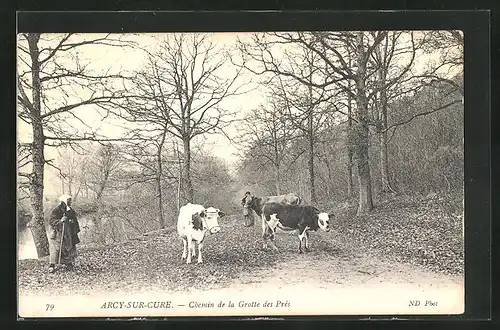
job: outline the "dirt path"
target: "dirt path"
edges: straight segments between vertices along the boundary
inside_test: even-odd
[[[296,255],[272,268],[256,270],[242,275],[221,288],[204,291],[191,290],[192,296],[205,301],[221,298],[232,299],[238,303],[268,301],[280,309],[258,309],[266,315],[323,314],[353,315],[442,314],[459,314],[463,312],[464,304],[464,277],[439,274],[417,267],[397,262],[383,261],[372,255],[363,254],[347,255],[337,258],[321,254]],[[254,315],[243,308],[236,313]],[[419,306],[411,306],[411,300]]]
[[[92,280],[92,285],[74,283],[82,278],[74,274],[64,273],[52,276],[52,280],[60,278],[73,285],[71,291],[63,290],[63,294],[51,292],[52,300],[60,309],[70,305],[81,304],[78,316],[113,316],[133,315],[144,316],[144,312],[159,316],[176,315],[246,315],[343,314],[424,314],[428,313],[441,314],[461,313],[463,309],[463,277],[446,275],[429,271],[421,267],[382,259],[334,233],[329,236],[318,232],[312,241],[311,252],[301,254],[297,253],[296,238],[285,234],[278,235],[277,242],[280,252],[270,251],[257,253],[261,261],[273,256],[278,260],[273,265],[248,267],[223,281],[212,281],[214,272],[228,271],[212,259],[201,265],[196,264],[186,265],[177,260],[178,253],[173,254],[176,260],[165,261],[163,254],[151,262],[159,268],[150,271],[145,265],[127,266],[124,274],[143,274],[135,278],[117,277],[116,270],[109,273],[112,277]],[[161,301],[170,300],[177,306],[175,310],[105,310],[98,307],[108,301]],[[45,284],[40,292],[21,294],[25,306],[44,306],[49,289]],[[168,284],[167,277],[152,280],[153,275],[163,274],[167,270],[183,273]],[[241,253],[256,254],[260,243],[251,238]],[[181,284],[194,279],[208,282],[204,289],[197,289]],[[225,308],[190,308],[191,304],[220,303],[227,303]],[[169,235],[142,242],[160,246],[172,241]],[[127,265],[137,248],[134,244],[134,252],[125,252]],[[410,307],[410,301],[421,301],[421,307]],[[142,262],[147,260],[143,251],[138,259]],[[64,315],[72,315],[74,308],[67,307],[68,311]],[[435,303],[434,308],[424,307],[427,302]],[[217,248],[216,242],[212,241],[210,247]],[[222,255],[227,255],[230,250],[222,250]],[[227,307],[230,301],[234,303],[234,308]],[[234,257],[225,262],[235,263]],[[265,303],[274,304],[266,308]]]
[[[290,256],[289,260],[279,263],[274,268],[261,269],[246,273],[231,281],[227,286],[228,291],[264,290],[283,290],[296,289],[302,287],[324,289],[356,287],[376,287],[409,285],[423,289],[427,288],[462,287],[464,282],[463,277],[446,275],[431,272],[419,267],[401,263],[384,261],[372,255],[359,253],[352,255],[346,255],[339,258],[321,254],[304,253]]]
[[[381,258],[380,254],[376,254],[367,250],[356,242],[350,241],[336,231],[328,233],[316,232],[311,240],[311,252],[297,254],[297,241],[296,236],[291,236],[284,232],[277,230],[276,243],[283,258],[273,267],[263,268],[240,274],[222,289],[234,292],[249,291],[259,289],[285,291],[300,288],[326,289],[333,290],[341,288],[381,288],[400,287],[415,288],[419,290],[446,288],[453,288],[463,290],[464,281],[463,276],[446,275],[428,270],[418,265],[414,265]],[[276,253],[270,249],[267,253]]]

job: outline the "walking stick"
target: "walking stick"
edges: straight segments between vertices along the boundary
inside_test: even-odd
[[[64,232],[65,220],[63,223],[61,236],[61,240],[59,252],[59,259],[58,264],[62,263],[61,262],[62,245],[64,237]]]

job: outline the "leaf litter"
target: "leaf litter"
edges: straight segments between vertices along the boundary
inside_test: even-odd
[[[127,292],[145,290],[184,291],[194,289],[199,290],[222,288],[240,275],[264,269],[275,268],[281,264],[307,257],[298,254],[298,237],[285,234],[277,235],[276,244],[280,251],[262,250],[261,230],[258,220],[253,227],[244,227],[241,215],[230,215],[221,219],[222,231],[215,235],[208,235],[203,250],[203,264],[197,264],[197,259],[193,257],[193,264],[187,265],[181,260],[182,242],[173,228],[146,234],[139,238],[100,248],[81,248],[73,271],[61,269],[52,274],[48,273],[47,259],[35,260],[19,260],[18,265],[18,282],[20,292],[28,291],[32,294],[66,294],[70,285],[73,294],[87,294],[98,291],[114,291]],[[331,208],[335,215],[330,233],[312,233],[310,241],[311,251],[306,254],[309,262],[320,264],[329,260],[351,265],[351,269],[345,271],[374,276],[380,273],[375,263],[366,268],[356,266],[358,258],[374,256],[373,259],[420,266],[437,273],[454,275],[463,274],[463,244],[461,219],[443,211],[442,200],[438,198],[422,199],[400,197],[378,203],[377,207],[369,216],[355,217],[356,207],[343,204],[340,209]]]

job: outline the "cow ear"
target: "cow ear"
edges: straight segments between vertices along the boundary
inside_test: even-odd
[[[199,213],[200,217],[205,217],[205,211],[202,211]]]
[[[328,216],[329,218],[333,218],[334,216],[334,214],[333,213],[329,213]]]
[[[218,212],[219,217],[224,217],[225,215],[225,213],[221,211]]]

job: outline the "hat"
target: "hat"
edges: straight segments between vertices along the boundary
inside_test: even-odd
[[[72,199],[72,196],[70,195],[64,194],[59,197],[59,201],[65,203],[67,207],[67,210],[71,209],[70,208],[67,204],[68,199]]]

